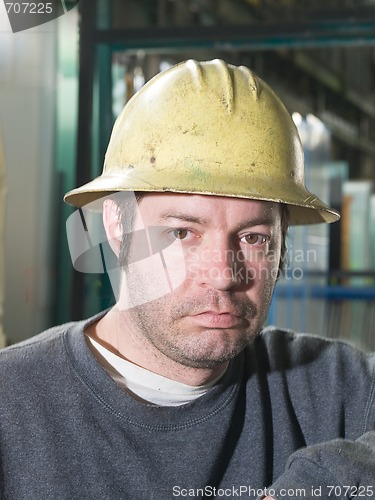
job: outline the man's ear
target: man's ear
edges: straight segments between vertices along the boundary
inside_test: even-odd
[[[109,244],[113,251],[117,257],[119,256],[123,233],[118,206],[112,199],[108,199],[103,202],[103,223]]]

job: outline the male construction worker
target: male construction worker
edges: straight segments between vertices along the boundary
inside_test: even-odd
[[[208,62],[186,61],[156,76],[139,91],[126,106],[114,126],[102,176],[67,194],[65,200],[85,212],[87,206],[101,209],[108,242],[118,258],[121,277],[115,307],[83,322],[65,324],[1,352],[0,444],[1,497],[10,500],[92,500],[200,498],[375,498],[375,358],[343,343],[263,326],[284,255],[287,224],[334,222],[339,215],[305,189],[302,147],[295,126],[283,105],[267,85],[248,70],[216,60]]]

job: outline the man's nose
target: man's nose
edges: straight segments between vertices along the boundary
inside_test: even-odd
[[[230,289],[239,285],[243,278],[242,275],[244,272],[243,267],[243,263],[239,257],[238,252],[225,238],[217,238],[208,242],[199,250],[196,262],[196,279],[199,285],[205,287],[211,287],[222,291]]]

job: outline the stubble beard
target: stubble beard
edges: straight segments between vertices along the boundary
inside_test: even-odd
[[[261,309],[247,299],[241,300],[226,292],[225,302],[230,301],[236,311],[241,318],[241,325],[235,328],[221,329],[197,327],[189,321],[189,317],[204,309],[204,302],[211,305],[215,303],[219,307],[223,296],[212,290],[207,290],[202,300],[187,298],[177,303],[170,294],[147,303],[133,307],[126,312],[133,326],[137,331],[139,339],[143,339],[164,356],[184,366],[194,368],[212,368],[230,360],[242,351],[258,334],[265,320],[272,297],[273,288],[271,284],[264,292]]]

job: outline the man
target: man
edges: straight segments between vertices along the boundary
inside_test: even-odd
[[[121,276],[116,306],[90,320],[63,325],[1,352],[0,452],[2,497],[6,499],[165,499],[181,497],[212,498],[375,498],[375,358],[341,342],[269,328],[262,329],[282,263],[287,225],[336,221],[339,215],[306,190],[304,185],[303,154],[297,131],[286,109],[268,86],[244,67],[235,67],[218,60],[202,63],[187,61],[155,77],[129,102],[115,124],[102,176],[66,195],[66,201],[81,208],[80,218],[88,207],[103,210],[103,223],[111,249],[118,256]]]

